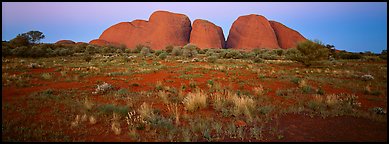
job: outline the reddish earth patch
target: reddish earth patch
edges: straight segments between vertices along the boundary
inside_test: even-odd
[[[324,142],[325,141],[329,142],[334,141],[340,141],[379,142],[387,142],[387,122],[377,122],[362,118],[349,117],[345,116],[333,117],[328,117],[324,119],[320,117],[311,117],[304,115],[290,114],[280,117],[280,129],[284,131],[285,138],[279,141],[320,141]]]

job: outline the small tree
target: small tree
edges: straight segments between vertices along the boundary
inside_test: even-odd
[[[29,43],[33,43],[34,44],[40,41],[40,40],[45,38],[45,36],[42,32],[38,31],[30,31],[26,33],[21,34],[23,35],[22,36],[27,38],[29,42]]]
[[[299,51],[301,55],[297,55],[294,59],[295,60],[304,64],[304,65],[309,67],[310,66],[316,61],[327,59],[329,55],[329,49],[324,46],[321,42],[317,40],[313,41],[307,40],[307,41],[299,43],[297,46],[297,50]]]

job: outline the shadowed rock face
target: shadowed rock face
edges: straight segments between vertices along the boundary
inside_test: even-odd
[[[139,44],[147,45],[156,50],[163,49],[168,45],[179,46],[183,46],[189,42],[189,38],[191,29],[191,23],[189,19],[186,15],[173,13],[165,11],[156,11],[150,16],[149,21],[141,20],[135,20],[131,22],[123,22],[113,25],[103,32],[99,39],[104,40],[111,43],[124,44],[129,48],[135,48]]]
[[[75,44],[75,42],[70,40],[60,40],[55,43],[56,44]]]
[[[275,32],[278,42],[279,46],[284,49],[291,48],[295,48],[299,42],[306,41],[307,39],[303,37],[300,33],[292,29],[291,29],[280,23],[275,21],[269,21],[271,25]]]
[[[246,50],[251,50],[255,48],[269,48],[271,49],[280,48],[277,41],[277,38],[268,20],[264,17],[260,15],[251,14],[251,15],[240,16],[233,24],[230,30],[228,38],[226,48],[232,48]]]
[[[222,28],[208,21],[199,19],[196,19],[193,23],[192,30],[190,36],[190,43],[193,44],[202,49],[209,48],[224,48],[225,46],[225,40]]]

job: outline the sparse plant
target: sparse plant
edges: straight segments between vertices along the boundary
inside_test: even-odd
[[[111,130],[115,133],[113,134],[119,135],[121,133],[121,129],[119,121],[120,117],[118,114],[114,113],[113,114],[112,122],[111,126]]]
[[[361,79],[365,81],[375,80],[373,79],[375,78],[371,75],[367,75],[369,74],[361,76]]]
[[[90,62],[92,59],[92,57],[90,55],[86,55],[85,57],[84,55],[84,59],[86,62]]]
[[[181,56],[182,54],[182,48],[178,47],[174,47],[171,53],[173,56]]]
[[[207,58],[207,62],[214,63],[218,60],[218,57],[216,56],[210,56],[208,57]]]
[[[105,82],[102,83],[104,84],[97,85],[97,89],[96,87],[95,92],[91,92],[94,94],[104,93],[114,88],[113,87],[113,86]]]
[[[175,123],[176,125],[180,125],[180,114],[178,110],[178,105],[176,104],[168,104],[167,107],[168,107],[168,111],[173,114],[173,116],[175,119]]]
[[[138,110],[138,112],[143,120],[148,121],[149,121],[155,117],[154,111],[151,106],[148,106],[150,105],[144,102],[140,107]]]
[[[44,73],[40,76],[44,79],[47,80],[51,80],[52,79],[52,75],[49,73]]]
[[[256,106],[253,99],[250,98],[246,96],[242,96],[240,97],[236,95],[232,96],[232,98],[234,104],[234,110],[233,112],[235,116],[239,116],[240,114],[244,114],[251,122],[252,118],[252,112]]]
[[[150,53],[150,49],[146,47],[143,47],[140,52],[140,54],[144,56],[148,56]]]
[[[170,102],[168,93],[162,90],[159,90],[158,93],[158,95],[162,100],[165,104],[169,104]]]
[[[263,96],[264,94],[264,89],[262,85],[261,85],[258,87],[253,88],[254,93],[258,96]]]
[[[161,55],[160,53],[158,57],[162,60],[166,59],[166,58],[168,54],[166,52],[162,52]]]
[[[163,85],[161,81],[157,81],[155,88],[157,91],[163,90]]]
[[[197,109],[201,109],[207,107],[207,101],[208,95],[201,90],[199,89],[195,91],[197,92],[191,93],[191,92],[187,94],[187,97],[185,97],[182,103],[184,104],[186,110],[193,112],[197,110]]]

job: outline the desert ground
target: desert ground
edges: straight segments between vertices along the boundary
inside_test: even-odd
[[[146,55],[139,53],[122,53],[118,54],[95,54],[88,60],[79,55],[31,58],[25,57],[2,57],[2,141],[158,141],[309,141],[387,141],[387,61],[339,60],[335,62],[323,61],[313,66],[307,67],[297,62],[289,60],[264,60],[258,63],[248,59],[219,58],[210,62],[206,54],[198,54],[190,58],[179,56],[168,55],[163,58],[157,56],[153,53]]]

